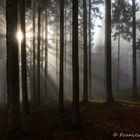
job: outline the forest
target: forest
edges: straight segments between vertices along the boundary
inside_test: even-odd
[[[112,140],[125,139],[136,140],[140,139],[140,97],[140,5],[140,0],[0,0],[0,140],[93,140]]]

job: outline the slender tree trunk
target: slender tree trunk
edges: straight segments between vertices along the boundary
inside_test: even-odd
[[[35,39],[36,41],[35,32],[35,23],[36,25],[35,20],[35,3],[33,0],[33,101],[36,101],[37,97],[36,93],[37,95],[36,90],[36,64],[35,60],[36,62],[36,56],[35,58],[36,54],[36,50],[35,52],[36,48],[36,46]]]
[[[65,71],[64,69],[65,73],[64,78],[65,76],[64,84],[65,88],[64,92],[67,92],[67,87],[66,89],[67,83],[66,77],[67,73],[67,61],[66,63],[67,59],[67,53],[66,55],[67,51],[67,20],[66,22],[67,18],[67,10],[65,7],[65,13],[64,11],[65,17],[64,21],[65,23],[65,28],[64,26],[65,30],[65,31],[64,35],[65,33],[64,39],[64,43],[65,41],[64,46],[64,63],[65,69],[64,67]],[[68,1],[65,1],[65,5],[66,3]]]
[[[45,24],[45,93],[47,97],[47,82],[48,68],[48,16],[47,9],[46,7],[46,11]]]
[[[40,106],[40,38],[41,24],[41,7],[39,3],[38,12],[38,41],[37,54],[37,100],[39,101],[37,101]]]
[[[92,91],[91,88],[91,83],[92,85],[91,80],[91,75],[92,77],[91,72],[91,0],[89,0],[89,81],[88,79],[89,83],[89,94],[91,98]]]
[[[26,55],[29,55],[30,56],[30,60],[29,65],[30,63],[29,70],[28,69],[28,64],[27,67],[27,76],[28,74],[27,79],[29,76],[29,80],[30,84],[29,89],[31,97],[32,100],[33,94],[33,61],[32,57],[33,59],[32,55],[33,57],[33,53],[32,49],[30,49],[30,53]],[[30,47],[31,47],[31,46],[30,45]],[[28,62],[27,61],[27,63],[28,63]],[[28,90],[28,89],[27,88],[27,90]],[[28,94],[29,96],[29,93]],[[28,98],[28,100],[29,100],[29,99]],[[29,109],[30,109],[30,108],[29,107]]]
[[[6,34],[7,44],[7,84],[8,102],[8,106],[9,120],[8,120],[10,132],[13,133],[17,133],[17,131],[21,128],[20,113],[19,95],[19,68],[18,47],[18,43],[16,38],[17,28],[17,0],[11,0],[13,1],[7,0],[6,1],[6,12],[7,36]],[[9,140],[10,138],[11,134],[10,136],[9,134]]]
[[[78,0],[72,0],[73,7],[72,9],[73,13],[72,26],[72,62],[73,78],[73,113],[72,124],[77,127],[79,126],[79,120],[80,122],[79,116],[80,118],[79,113],[79,66],[78,49]]]
[[[132,26],[133,30],[133,51],[132,49],[133,57],[133,89],[132,96],[133,98],[137,98],[137,70],[136,63],[137,65],[136,56],[136,11],[135,0],[132,0],[132,8],[133,20],[133,24],[132,22],[133,26],[132,24],[133,28]]]
[[[105,43],[106,55],[105,53],[106,57],[106,90],[107,98],[107,102],[111,102],[113,101],[112,90],[112,66],[111,62],[112,64],[111,58],[112,60],[111,56],[112,52],[111,54],[111,0],[107,0],[105,1],[106,7],[106,14],[105,21],[106,19],[105,26]]]
[[[83,25],[84,23],[83,28],[84,43],[84,74],[83,89],[83,102],[86,103],[88,102],[88,66],[87,51],[87,1],[85,0],[83,0],[83,11],[84,9],[83,14]]]
[[[23,41],[21,43],[21,57],[22,73],[22,99],[23,111],[25,114],[29,114],[29,107],[28,98],[27,83],[27,68],[26,63],[27,65],[26,54],[26,32],[25,17],[25,0],[21,0],[20,7],[20,15],[21,27],[21,31],[23,34]]]
[[[44,39],[43,35],[44,31],[43,21],[44,15],[43,17],[43,12],[39,13],[42,15],[40,15],[41,17],[40,20],[41,18],[40,25],[40,99],[41,97],[41,93],[43,97],[44,87],[45,86],[41,86],[44,84],[44,78],[43,73],[44,75],[43,70],[43,55],[44,47],[43,49],[44,45],[43,47],[44,43]]]
[[[60,70],[59,85],[59,112],[60,112],[62,113],[64,109],[64,102],[63,104],[64,96],[63,98],[64,94],[63,96],[64,92],[64,85],[63,87],[64,83],[64,60],[63,62],[64,56],[64,1],[62,0],[60,0]]]
[[[119,29],[118,42],[118,87],[117,88],[119,93],[120,85],[119,87],[120,84],[119,83],[120,77],[119,79],[120,75],[120,22],[119,25]]]
[[[59,65],[57,64],[61,63],[59,61],[59,54],[60,56],[59,52],[59,48],[58,48],[60,44],[59,45],[59,41],[60,37],[59,39],[60,25],[59,27],[60,22],[59,18],[60,14],[57,18],[56,16],[56,84],[58,88],[56,92],[58,92],[59,95]],[[57,2],[56,5],[56,12],[59,13],[60,13],[60,6],[59,8],[60,4],[60,1],[55,1]]]
[[[56,23],[56,82],[58,86],[58,55],[59,57],[58,50],[58,34],[59,30],[58,29],[58,25]]]
[[[44,15],[42,13],[41,20],[41,67],[42,71],[43,69],[44,60],[43,62],[44,58],[43,60],[44,47],[44,24],[43,23],[44,19]],[[40,80],[43,82],[42,80],[44,79]]]

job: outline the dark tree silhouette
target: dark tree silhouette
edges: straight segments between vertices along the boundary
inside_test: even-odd
[[[11,0],[13,1],[7,0],[6,1],[6,13],[7,31],[7,36],[6,34],[7,44],[7,87],[8,99],[8,103],[9,121],[9,128],[12,133],[17,133],[18,129],[22,128],[21,127],[20,114],[19,94],[19,69],[18,52],[18,43],[16,38],[17,28],[17,0]],[[11,135],[11,133],[9,136],[9,140]]]
[[[137,70],[136,63],[137,65],[136,56],[136,9],[135,0],[132,0],[132,14],[133,20],[132,24],[133,32],[133,51],[132,49],[133,57],[133,87],[132,96],[133,98],[137,98]]]
[[[73,113],[72,124],[77,127],[78,125],[79,127],[79,69],[78,54],[78,0],[72,0],[72,11],[73,15],[72,22],[72,63],[73,79]]]
[[[38,39],[37,54],[37,101],[40,106],[41,101],[40,103],[40,65],[41,67],[40,62],[40,42],[41,36],[40,38],[41,26],[41,6],[39,2],[38,11]]]
[[[91,83],[92,85],[91,80],[91,64],[92,66],[91,61],[91,48],[92,44],[91,43],[92,39],[91,30],[91,19],[92,21],[91,16],[91,7],[92,9],[91,4],[91,0],[89,0],[89,66],[88,67],[89,77],[88,82],[89,80],[89,94],[90,96],[92,91],[91,90]]]
[[[111,59],[112,59],[111,56],[111,0],[106,0],[105,3],[106,14],[105,17],[105,47],[106,55],[105,53],[106,57],[106,90],[107,98],[107,102],[111,102],[113,101],[112,88],[112,69],[111,65],[112,67],[111,62],[112,64]]]
[[[33,1],[33,14],[32,12],[33,16],[33,96],[32,94],[33,101],[36,101],[37,100],[37,96],[36,93],[37,95],[36,88],[36,54],[35,49],[36,51],[36,45],[35,40],[36,42],[35,33],[35,28],[36,30],[35,23],[36,25],[35,18],[35,1]]]
[[[83,0],[83,30],[84,44],[84,74],[83,89],[83,102],[86,103],[88,102],[88,60],[87,56],[88,58],[87,51],[87,1],[85,0]]]
[[[63,96],[64,92],[64,85],[63,87],[64,83],[64,60],[63,62],[64,56],[64,1],[62,0],[60,0],[60,75],[59,80],[60,78],[59,83],[59,112],[63,112],[64,107],[63,102],[64,94]]]
[[[26,63],[27,65],[26,56],[26,32],[25,17],[25,0],[20,0],[20,18],[21,26],[21,30],[23,34],[23,41],[21,43],[21,56],[22,72],[22,99],[23,111],[25,114],[29,114],[29,106],[28,99],[27,84],[27,68]]]
[[[48,11],[47,13],[48,6],[48,2],[46,3],[45,16],[45,79],[46,77],[45,82],[45,91],[47,97],[47,84],[48,70]]]

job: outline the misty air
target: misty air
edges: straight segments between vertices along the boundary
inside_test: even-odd
[[[140,121],[140,46],[140,0],[0,0],[0,140],[93,140],[106,140],[129,139],[136,140],[140,138],[140,133],[139,129]]]

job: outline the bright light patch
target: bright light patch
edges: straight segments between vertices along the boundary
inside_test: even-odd
[[[45,40],[46,35],[45,30],[43,33],[43,37]]]
[[[17,33],[17,39],[19,44],[21,44],[21,43],[23,39],[23,33],[19,30]]]
[[[29,39],[31,38],[31,32],[27,32],[26,34],[26,38]]]
[[[48,35],[47,36],[48,40],[51,40],[54,34],[53,28],[50,26],[48,26]]]

